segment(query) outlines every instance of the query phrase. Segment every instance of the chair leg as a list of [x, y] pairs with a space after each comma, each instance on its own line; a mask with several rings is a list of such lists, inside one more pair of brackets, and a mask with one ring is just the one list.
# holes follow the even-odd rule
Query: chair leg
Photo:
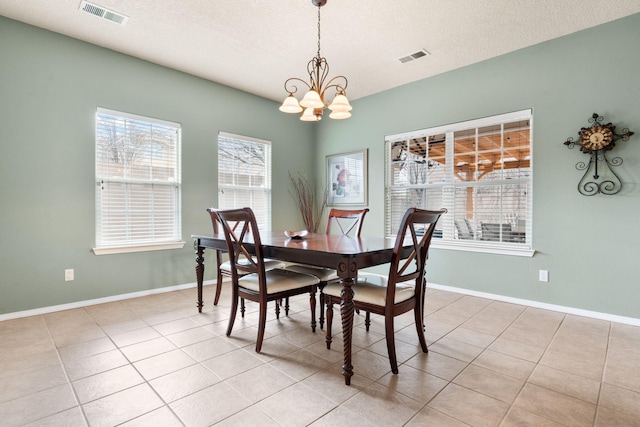
[[416, 330], [423, 353], [428, 353], [428, 350], [426, 340], [424, 333], [425, 333], [425, 328], [422, 308], [422, 304], [416, 304], [416, 307], [414, 309], [414, 322], [416, 326]]
[[385, 331], [388, 353], [390, 361], [391, 369], [394, 374], [398, 374], [398, 370], [396, 354], [395, 350], [394, 327], [394, 319], [391, 315], [390, 317], [385, 316]]
[[234, 289], [232, 297], [231, 306], [231, 311], [228, 326], [226, 333], [226, 336], [230, 336], [235, 321], [238, 304], [238, 295], [236, 290]]
[[241, 317], [244, 318], [245, 316], [245, 302], [244, 298], [241, 298], [240, 301], [240, 305]]
[[320, 312], [319, 319], [320, 330], [324, 328], [324, 315], [325, 311], [324, 307], [325, 301], [324, 294], [321, 287], [319, 295]]
[[285, 316], [288, 316], [289, 312], [289, 297], [286, 297], [285, 300], [285, 307], [284, 305], [285, 312]]
[[282, 304], [282, 300], [280, 299], [275, 301], [275, 309], [276, 319], [279, 319], [280, 311], [280, 305]]
[[370, 312], [366, 311], [368, 312], [365, 312], [365, 327], [367, 332], [369, 332], [371, 322], [370, 317]]
[[332, 341], [332, 331], [333, 309], [333, 305], [329, 296], [328, 300], [325, 295], [326, 303], [326, 345], [328, 350], [330, 350]]
[[215, 306], [218, 304], [221, 292], [223, 279], [220, 270], [218, 270], [217, 277], [217, 281], [216, 288], [213, 305]]
[[310, 294], [310, 298], [311, 318], [311, 324], [312, 332], [314, 332], [315, 334], [316, 328], [316, 297], [315, 299], [316, 292], [311, 290]]
[[264, 337], [266, 324], [267, 310], [267, 305], [266, 301], [260, 304], [259, 311], [259, 315], [258, 334], [256, 344], [256, 351], [258, 354], [261, 350], [262, 344]]

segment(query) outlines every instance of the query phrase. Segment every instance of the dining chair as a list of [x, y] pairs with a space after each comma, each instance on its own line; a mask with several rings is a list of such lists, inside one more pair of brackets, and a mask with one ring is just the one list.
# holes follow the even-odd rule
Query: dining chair
[[[406, 212], [401, 222], [395, 243], [387, 277], [376, 275], [360, 275], [352, 286], [354, 308], [384, 316], [387, 348], [392, 372], [397, 375], [398, 371], [394, 335], [394, 318], [413, 309], [416, 330], [423, 353], [428, 352], [424, 331], [423, 311], [426, 282], [424, 277], [427, 254], [437, 221], [448, 210], [444, 209], [436, 211], [410, 208]], [[333, 304], [340, 304], [343, 286], [339, 283], [331, 283], [324, 287], [324, 296], [327, 308], [327, 321], [326, 338], [327, 348], [330, 349], [332, 338], [331, 332], [333, 316]], [[424, 233], [416, 234], [418, 227], [425, 227]], [[405, 250], [406, 243], [410, 243], [410, 251]]]
[[[316, 300], [315, 296], [319, 280], [314, 276], [281, 269], [266, 270], [260, 236], [254, 213], [250, 208], [227, 210], [213, 210], [219, 221], [224, 234], [230, 256], [230, 262], [232, 278], [232, 296], [231, 313], [226, 335], [230, 337], [233, 327], [238, 307], [238, 300], [241, 298], [259, 303], [258, 335], [256, 342], [256, 352], [260, 352], [262, 345], [266, 325], [267, 307], [268, 302], [306, 293], [310, 294], [311, 322], [311, 328], [315, 333], [316, 323], [315, 316]], [[246, 241], [254, 243], [249, 245]]]
[[[230, 261], [223, 261], [223, 251], [219, 250], [216, 250], [217, 277], [216, 280], [216, 288], [213, 306], [217, 305], [221, 294], [223, 279], [225, 277], [231, 278], [231, 265]], [[264, 261], [265, 269], [270, 270], [276, 268], [285, 268], [285, 263], [277, 260], [265, 259]], [[211, 217], [214, 235], [219, 234], [219, 221], [216, 214], [214, 212], [214, 208], [208, 208], [207, 210]], [[279, 316], [279, 309], [277, 306], [276, 313]], [[244, 303], [242, 303], [242, 307], [244, 307]]]
[[[360, 237], [364, 218], [369, 210], [368, 208], [357, 210], [345, 210], [332, 208], [329, 212], [325, 234], [330, 234], [334, 233], [354, 237]], [[287, 267], [288, 270], [295, 271], [300, 273], [311, 274], [319, 279], [318, 287], [320, 291], [319, 297], [320, 305], [320, 315], [319, 319], [320, 329], [324, 328], [324, 299], [323, 288], [329, 283], [340, 280], [335, 269], [324, 268], [299, 264], [294, 264]], [[285, 302], [285, 309], [289, 303]]]

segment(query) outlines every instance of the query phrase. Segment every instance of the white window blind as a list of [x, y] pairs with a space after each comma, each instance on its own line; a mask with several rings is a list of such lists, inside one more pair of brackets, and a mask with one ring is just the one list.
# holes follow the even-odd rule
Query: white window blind
[[386, 170], [385, 233], [389, 236], [395, 235], [402, 216], [409, 207], [429, 209], [447, 208], [448, 212], [439, 221], [432, 244], [436, 246], [474, 250], [531, 254], [532, 203], [531, 132], [532, 110], [512, 113], [386, 137]]
[[96, 248], [154, 245], [179, 241], [181, 237], [181, 221], [180, 202], [181, 180], [180, 160], [181, 128], [179, 124], [99, 108], [96, 115]]
[[263, 140], [220, 132], [218, 139], [218, 208], [223, 209], [229, 209], [249, 207], [253, 210], [260, 230], [267, 231], [271, 230], [271, 142]]

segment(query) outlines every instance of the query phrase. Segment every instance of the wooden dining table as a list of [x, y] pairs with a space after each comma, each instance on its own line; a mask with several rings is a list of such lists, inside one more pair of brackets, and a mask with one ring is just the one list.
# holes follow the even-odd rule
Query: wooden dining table
[[[391, 259], [395, 240], [381, 237], [352, 237], [340, 235], [310, 233], [300, 239], [289, 238], [282, 232], [271, 232], [260, 235], [264, 256], [283, 261], [335, 269], [343, 286], [341, 294], [341, 313], [344, 351], [344, 362], [342, 366], [342, 373], [345, 378], [345, 384], [349, 385], [353, 375], [352, 354], [352, 339], [354, 311], [352, 283], [357, 279], [359, 269], [389, 263]], [[193, 235], [196, 254], [197, 306], [201, 313], [203, 305], [202, 290], [204, 274], [204, 253], [206, 248], [227, 251], [225, 236], [221, 233], [217, 235]], [[411, 252], [410, 241], [401, 254], [403, 258], [409, 256]], [[246, 242], [250, 249], [252, 242], [250, 238]]]

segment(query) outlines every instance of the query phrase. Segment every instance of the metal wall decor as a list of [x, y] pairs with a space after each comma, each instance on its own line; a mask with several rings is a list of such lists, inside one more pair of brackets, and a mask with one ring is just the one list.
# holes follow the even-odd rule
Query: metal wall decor
[[634, 133], [627, 128], [622, 129], [620, 134], [616, 133], [616, 128], [612, 123], [602, 124], [604, 118], [595, 113], [588, 120], [591, 126], [580, 128], [578, 142], [571, 137], [563, 143], [571, 149], [578, 143], [580, 146], [580, 151], [590, 156], [589, 162], [578, 162], [575, 167], [579, 171], [586, 171], [578, 184], [578, 190], [582, 195], [591, 196], [600, 193], [607, 195], [617, 194], [622, 189], [622, 183], [613, 168], [620, 166], [624, 161], [619, 157], [607, 158], [607, 152], [613, 149], [617, 140], [627, 141]]

